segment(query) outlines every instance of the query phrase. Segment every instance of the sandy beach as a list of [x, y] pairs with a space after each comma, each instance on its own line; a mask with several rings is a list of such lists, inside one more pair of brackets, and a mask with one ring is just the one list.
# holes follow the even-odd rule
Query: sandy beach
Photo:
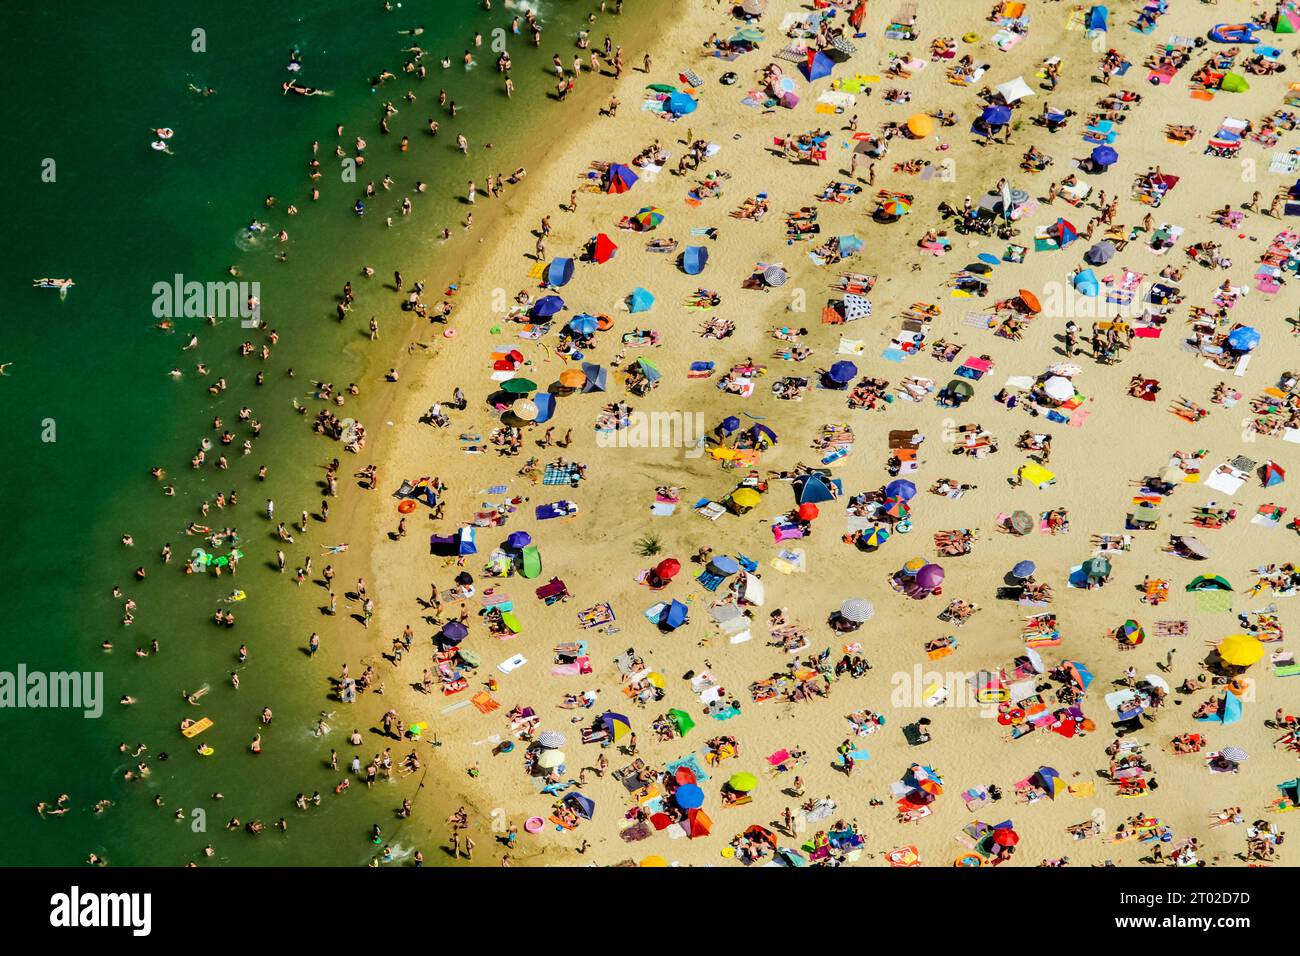
[[[1187, 230], [1175, 249], [1158, 258], [1141, 230], [1100, 274], [1185, 269], [1180, 291], [1187, 304], [1208, 301], [1223, 278], [1247, 287], [1253, 261], [1286, 222], [1250, 211], [1229, 231], [1210, 216], [1289, 183], [1264, 172], [1270, 151], [1247, 142], [1259, 178], [1238, 181], [1243, 163], [1200, 151], [1221, 116], [1266, 117], [1279, 105], [1284, 77], [1251, 77], [1251, 91], [1200, 102], [1187, 98], [1189, 65], [1167, 87], [1146, 84], [1142, 62], [1167, 26], [1142, 36], [1114, 16], [1105, 45], [1134, 62], [1126, 82], [1095, 82], [1099, 56], [1064, 4], [1037, 4], [1029, 33], [1007, 54], [991, 47], [984, 5], [966, 4], [943, 15], [923, 2], [909, 51], [926, 67], [901, 80], [878, 42], [891, 10], [868, 9], [858, 52], [834, 75], [871, 75], [872, 93], [841, 114], [814, 112], [815, 95], [830, 84], [798, 82], [804, 99], [794, 110], [752, 108], [737, 102], [781, 43], [778, 26], [795, 4], [772, 3], [761, 48], [731, 63], [706, 55], [701, 42], [738, 26], [727, 13], [702, 2], [663, 26], [648, 74], [635, 65], [612, 90], [621, 110], [572, 125], [456, 279], [451, 339], [433, 325], [434, 348], [403, 363], [389, 422], [380, 427], [382, 489], [431, 475], [445, 483], [443, 521], [417, 508], [401, 541], [385, 540], [398, 521], [393, 497], [376, 493], [358, 520], [371, 532], [378, 629], [385, 641], [410, 622], [420, 637], [389, 682], [388, 702], [408, 720], [426, 720], [440, 743], [430, 788], [438, 808], [465, 803], [480, 847], [509, 823], [521, 828], [515, 864], [607, 864], [656, 856], [681, 865], [733, 865], [731, 838], [757, 823], [795, 847], [831, 821], [780, 834], [784, 811], [827, 796], [865, 838], [861, 862], [885, 865], [887, 851], [912, 845], [926, 865], [948, 865], [965, 852], [956, 840], [971, 821], [1013, 819], [1021, 839], [1014, 863], [1137, 864], [1151, 844], [1111, 839], [1121, 821], [1140, 813], [1166, 824], [1176, 846], [1195, 836], [1201, 861], [1239, 865], [1247, 826], [1208, 826], [1224, 806], [1259, 819], [1295, 770], [1294, 754], [1273, 746], [1272, 716], [1293, 698], [1265, 661], [1252, 667], [1242, 721], [1233, 727], [1192, 723], [1190, 712], [1212, 693], [1175, 694], [1135, 733], [1159, 790], [1124, 800], [1111, 779], [1109, 694], [1131, 668], [1181, 685], [1220, 640], [1243, 629], [1235, 614], [1269, 607], [1270, 593], [1248, 594], [1258, 567], [1287, 561], [1295, 532], [1251, 522], [1258, 506], [1290, 497], [1251, 478], [1230, 496], [1187, 482], [1153, 531], [1124, 530], [1143, 476], [1164, 474], [1172, 455], [1206, 450], [1204, 472], [1238, 455], [1290, 464], [1285, 443], [1248, 432], [1250, 397], [1283, 378], [1290, 361], [1286, 298], [1249, 289], [1230, 316], [1263, 332], [1265, 346], [1241, 376], [1210, 368], [1186, 346], [1186, 309], [1176, 309], [1161, 338], [1137, 338], [1113, 365], [1074, 355], [1082, 422], [1049, 426], [991, 401], [1008, 378], [1037, 376], [1062, 360], [1066, 314], [1045, 309], [1016, 341], [962, 320], [1026, 288], [1046, 300], [1064, 285], [1089, 240], [1050, 253], [1034, 250], [1033, 229], [1066, 215], [1082, 230], [1094, 209], [1046, 202], [1047, 185], [1072, 171], [1118, 200], [1124, 235], [1147, 215]], [[681, 413], [711, 429], [729, 414], [770, 426], [780, 438], [754, 468], [762, 476], [822, 457], [811, 445], [824, 425], [848, 423], [857, 441], [831, 470], [847, 497], [888, 484], [889, 430], [923, 433], [909, 531], [867, 554], [846, 543], [844, 501], [823, 502], [810, 537], [774, 546], [771, 522], [797, 505], [790, 483], [774, 479], [754, 511], [707, 521], [690, 508], [699, 499], [723, 500], [748, 473], [682, 447], [613, 447], [593, 426], [604, 403], [623, 399], [639, 412]], [[556, 355], [554, 335], [529, 342], [503, 313], [521, 289], [538, 299], [533, 232], [548, 217], [547, 257], [579, 257], [587, 240], [606, 232], [620, 248], [608, 264], [578, 262], [556, 329], [573, 313], [607, 314], [614, 322], [583, 358], [611, 367], [607, 393], [562, 395], [552, 421], [524, 429], [520, 455], [466, 454], [458, 435], [488, 436], [499, 418], [486, 407], [493, 352], [521, 351], [521, 373], [545, 390], [577, 362]], [[1026, 616], [1055, 613], [1061, 642], [1040, 651], [1047, 668], [1078, 660], [1096, 677], [1081, 707], [1096, 729], [1067, 738], [1044, 728], [1012, 741], [994, 706], [968, 699], [964, 678], [1023, 658]], [[476, 528], [478, 552], [462, 563], [477, 578], [465, 646], [482, 660], [461, 699], [495, 682], [493, 713], [393, 684], [418, 684], [430, 625], [418, 600], [452, 585], [456, 561], [429, 556], [428, 535], [446, 535], [512, 497], [523, 497], [503, 526]], [[696, 753], [713, 833], [688, 840], [676, 825], [629, 844], [619, 838], [636, 797], [611, 775], [634, 757], [578, 743], [579, 731], [608, 709], [629, 716], [642, 761], [656, 769]], [[775, 399], [770, 383], [851, 359], [861, 375], [887, 379], [891, 395], [905, 374], [947, 384], [961, 360], [978, 355], [994, 363], [962, 408], [896, 400], [870, 411], [845, 408], [845, 394], [812, 387], [799, 402]], [[981, 252], [1001, 257], [1007, 242], [943, 227], [935, 208], [983, 196], [1003, 175], [1038, 202], [1017, 224], [1026, 260], [989, 269], [987, 298], [952, 299], [946, 281]], [[518, 705], [566, 736], [567, 771], [599, 810], [572, 831], [521, 831], [557, 801], [520, 763], [527, 742], [509, 734], [507, 712]], [[832, 665], [856, 641], [871, 670], [831, 681], [825, 698], [754, 703], [750, 683], [786, 669], [794, 656], [768, 643], [772, 608], [809, 631], [801, 663], [827, 648]], [[709, 611], [727, 592], [702, 589], [692, 557], [702, 547], [755, 560], [766, 595], [745, 643], [733, 644]], [[875, 184], [843, 204], [816, 201], [828, 182], [848, 181], [849, 117], [869, 133], [935, 107], [955, 111], [962, 121], [924, 138], [898, 138], [875, 166]], [[1099, 96], [1123, 88], [1142, 94], [1119, 126], [1118, 163], [1098, 177], [1071, 169], [1090, 150], [1079, 138]], [[981, 107], [974, 90], [1023, 75], [1035, 94], [1015, 113], [1013, 145], [986, 142], [966, 131]], [[840, 265], [816, 266], [805, 243], [787, 244], [784, 214], [804, 206], [820, 212], [821, 237], [856, 234], [866, 245]], [[624, 162], [656, 141], [671, 154], [664, 168], [617, 196], [585, 177], [592, 162]], [[871, 317], [837, 328], [820, 315], [839, 272], [875, 275]], [[893, 785], [916, 762], [942, 774], [945, 792], [916, 823], [897, 823]], [[975, 87], [954, 86], [926, 52], [932, 38], [969, 30], [982, 39], [956, 48], [990, 67]], [[640, 108], [646, 83], [674, 82], [685, 69], [700, 74], [699, 111], [673, 121]], [[513, 531], [528, 531], [542, 556], [540, 578], [482, 576], [486, 556]], [[1094, 555], [1093, 535], [1130, 534], [1103, 590], [1067, 588], [1070, 570]], [[909, 305], [937, 305], [923, 348], [900, 364], [882, 356]], [[917, 555], [945, 567], [942, 594], [915, 601], [889, 587], [891, 576]], [[1055, 592], [1051, 605], [1029, 607], [996, 597], [1010, 568], [1025, 559]], [[630, 649], [664, 680], [662, 700], [638, 703], [625, 696], [616, 657]], [[1050, 487], [1011, 483], [1030, 455], [1015, 446], [1023, 431], [1052, 433]], [[530, 458], [583, 462], [586, 477], [575, 489], [534, 484], [518, 473]], [[830, 130], [825, 162], [792, 162], [770, 149], [772, 139], [816, 128]], [[664, 236], [709, 250], [705, 273], [692, 277], [644, 244]], [[707, 716], [687, 674], [710, 672], [741, 711], [723, 722]], [[1133, 178], [1157, 165], [1183, 179], [1156, 210], [1132, 199]], [[489, 590], [510, 599], [522, 630], [504, 641], [486, 632], [481, 596]], [[1003, 533], [998, 515], [1067, 511], [1068, 532]], [[875, 616], [853, 635], [834, 634], [826, 620], [849, 597], [870, 600]], [[914, 194], [912, 214], [890, 225], [871, 220], [877, 188]], [[1217, 611], [1183, 586], [1200, 574], [1223, 574], [1238, 592]], [[767, 368], [748, 399], [719, 390], [717, 378], [748, 359]], [[1234, 261], [1223, 274], [1189, 264], [1182, 246], [1213, 238]], [[946, 461], [968, 422], [993, 435], [997, 454]], [[645, 355], [663, 374], [646, 397], [625, 394], [623, 369]], [[1056, 797], [1022, 804], [1015, 787], [1045, 766], [1060, 772]], [[664, 634], [641, 612], [671, 598], [689, 605], [689, 624]], [[1213, 502], [1238, 509], [1235, 524], [1211, 531], [1189, 528], [1192, 507]], [[554, 646], [584, 640], [591, 673], [553, 675]], [[651, 722], [672, 708], [690, 713], [696, 726], [684, 737], [657, 741]], [[783, 361], [773, 328], [806, 327], [807, 361]], [[757, 263], [782, 263], [790, 280], [776, 289], [741, 289]], [[619, 219], [650, 205], [664, 210], [663, 222], [649, 235], [616, 229]], [[1163, 551], [1170, 535], [1198, 533], [1211, 557], [1197, 562]], [[664, 591], [650, 591], [637, 577], [667, 556], [684, 568]], [[751, 801], [725, 806], [719, 792], [733, 772], [757, 775]], [[974, 535], [969, 555], [937, 557], [934, 535], [957, 528]], [[1238, 773], [1211, 773], [1206, 756], [1232, 744], [1250, 752]], [[1175, 33], [1200, 37], [1218, 21], [1213, 7], [1182, 12]], [[578, 515], [547, 524], [533, 519], [534, 506], [563, 498], [578, 503]], [[613, 626], [582, 630], [576, 612], [607, 601], [618, 616]], [[690, 141], [702, 138], [717, 147], [696, 170], [673, 174]], [[1057, 134], [1030, 123], [1045, 103], [1077, 115]], [[867, 708], [888, 720], [859, 741], [845, 715]], [[790, 544], [804, 551], [806, 572], [781, 574], [771, 559]], [[964, 627], [937, 618], [951, 598], [981, 607]], [[706, 740], [734, 736], [740, 755], [708, 766]], [[916, 246], [927, 228], [945, 228], [952, 250], [938, 257]], [[1141, 646], [1123, 649], [1110, 633], [1132, 617], [1145, 628]], [[961, 792], [995, 784], [1003, 800], [971, 812]], [[945, 164], [946, 174], [922, 179], [891, 168], [913, 159]], [[1202, 754], [1172, 754], [1170, 738], [1192, 731], [1208, 738]], [[557, 576], [573, 597], [547, 607], [531, 593]], [[1049, 93], [1034, 74], [1049, 55], [1061, 56], [1060, 85]], [[1139, 374], [1164, 388], [1153, 404], [1128, 395], [1129, 379]], [[682, 488], [674, 515], [652, 515], [657, 486]], [[717, 290], [722, 302], [708, 314], [682, 308], [697, 289]], [[1030, 175], [1018, 163], [1030, 144], [1054, 158], [1050, 168]], [[760, 223], [728, 213], [762, 193], [771, 207]], [[1145, 577], [1170, 581], [1167, 604], [1142, 603]], [[1200, 133], [1189, 147], [1165, 139], [1166, 123], [1194, 124]], [[868, 752], [846, 776], [835, 749], [846, 739]], [[1210, 391], [1222, 380], [1243, 396], [1236, 409], [1212, 405]], [[650, 312], [630, 316], [624, 300], [638, 286], [656, 297]], [[1168, 410], [1178, 395], [1210, 411], [1194, 424]], [[735, 333], [720, 341], [699, 336], [704, 319], [733, 321]], [[955, 500], [926, 491], [944, 477], [974, 486]], [[949, 634], [959, 638], [953, 654], [931, 661], [924, 644]], [[621, 334], [653, 328], [658, 345], [624, 349]], [[597, 691], [592, 710], [560, 709], [564, 694]], [[963, 346], [951, 367], [930, 356], [938, 339]], [[902, 728], [927, 716], [930, 741], [913, 746]], [[688, 204], [686, 192], [713, 177], [721, 194]], [[451, 421], [439, 430], [417, 419], [440, 401]], [[783, 774], [767, 759], [782, 750], [807, 752]], [[1102, 833], [1077, 841], [1066, 827], [1095, 819]], [[1159, 636], [1157, 621], [1188, 622], [1185, 636]], [[692, 361], [715, 362], [713, 379], [688, 378]], [[947, 706], [924, 705], [935, 683], [952, 692]], [[466, 412], [446, 407], [458, 386], [469, 396]], [[496, 665], [519, 653], [528, 663], [504, 675]], [[537, 447], [548, 427], [570, 447]], [[653, 558], [637, 552], [647, 535], [663, 546]], [[886, 103], [886, 89], [907, 90], [911, 103]], [[802, 800], [785, 792], [797, 774], [805, 782]], [[609, 756], [611, 774], [596, 776], [598, 754]], [[717, 83], [728, 69], [741, 75], [735, 87]]]

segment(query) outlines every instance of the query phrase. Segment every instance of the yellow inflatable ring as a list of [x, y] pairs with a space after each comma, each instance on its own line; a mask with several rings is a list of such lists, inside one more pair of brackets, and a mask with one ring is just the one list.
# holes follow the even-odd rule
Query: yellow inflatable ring
[[968, 43], [973, 43], [978, 42], [980, 38], [978, 34], [974, 32], [969, 32], [962, 37], [963, 42]]

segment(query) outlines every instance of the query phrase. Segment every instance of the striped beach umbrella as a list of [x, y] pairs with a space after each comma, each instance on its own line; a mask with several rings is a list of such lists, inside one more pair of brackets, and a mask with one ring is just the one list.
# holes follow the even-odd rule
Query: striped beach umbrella
[[652, 206], [642, 207], [632, 218], [642, 230], [650, 230], [658, 226], [663, 220], [665, 215], [662, 209]]
[[881, 210], [885, 215], [890, 216], [900, 217], [909, 213], [911, 209], [911, 202], [900, 197], [891, 197], [883, 202], [881, 206]]
[[552, 730], [543, 730], [538, 737], [538, 742], [542, 747], [550, 749], [561, 747], [566, 743], [566, 738], [564, 734], [558, 731]]
[[772, 265], [764, 269], [763, 274], [763, 279], [769, 286], [776, 287], [783, 286], [788, 280], [788, 275], [784, 269], [780, 266]]
[[850, 622], [863, 623], [871, 619], [874, 615], [874, 607], [870, 602], [864, 599], [857, 598], [847, 600], [842, 604], [839, 615]]
[[1235, 763], [1239, 763], [1248, 759], [1249, 754], [1240, 747], [1230, 746], [1224, 748], [1221, 752], [1222, 756]]

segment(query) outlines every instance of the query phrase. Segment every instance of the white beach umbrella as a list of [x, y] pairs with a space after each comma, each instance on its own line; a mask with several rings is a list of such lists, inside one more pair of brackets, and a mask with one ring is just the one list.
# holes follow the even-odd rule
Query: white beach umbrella
[[1063, 402], [1073, 398], [1075, 394], [1075, 388], [1068, 378], [1060, 376], [1054, 376], [1049, 378], [1044, 382], [1043, 389], [1048, 396], [1056, 401]]
[[1008, 104], [1014, 103], [1025, 97], [1035, 95], [1034, 91], [1026, 82], [1021, 75], [996, 87], [996, 91], [1003, 99]]

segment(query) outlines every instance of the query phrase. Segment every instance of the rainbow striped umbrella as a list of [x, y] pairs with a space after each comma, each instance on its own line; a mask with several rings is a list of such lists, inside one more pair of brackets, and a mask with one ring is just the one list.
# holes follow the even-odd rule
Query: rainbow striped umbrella
[[642, 230], [649, 230], [658, 226], [663, 220], [665, 215], [662, 209], [652, 206], [647, 206], [639, 210], [633, 217], [634, 220]]

